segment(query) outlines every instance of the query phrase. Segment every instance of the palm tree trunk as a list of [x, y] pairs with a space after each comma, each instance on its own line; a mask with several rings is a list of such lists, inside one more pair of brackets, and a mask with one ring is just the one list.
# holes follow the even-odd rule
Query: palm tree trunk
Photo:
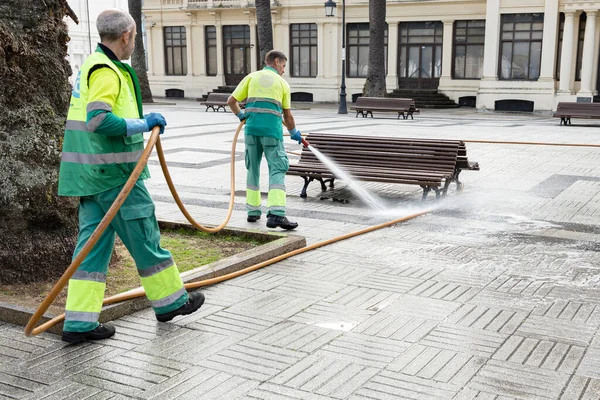
[[369, 0], [369, 19], [370, 31], [369, 54], [367, 79], [363, 91], [363, 95], [371, 97], [386, 97], [386, 91], [385, 45], [386, 15], [386, 0]]
[[30, 282], [59, 276], [70, 261], [76, 241], [78, 224], [76, 199], [57, 197], [57, 179], [64, 129], [71, 91], [68, 79], [71, 69], [67, 58], [68, 29], [62, 18], [73, 11], [68, 8], [67, 0], [3, 0], [0, 5], [0, 145], [0, 282]]
[[[132, 56], [132, 66], [136, 73], [139, 80], [141, 90], [142, 100], [145, 103], [153, 103], [153, 98], [148, 79], [146, 63], [146, 58], [143, 40], [142, 23], [142, 0], [128, 0], [129, 13], [132, 15], [137, 27], [137, 35], [135, 39], [135, 47]], [[187, 34], [192, 35], [189, 31]]]
[[261, 66], [264, 66], [265, 55], [270, 51], [273, 50], [273, 37], [270, 4], [270, 0], [256, 0], [256, 13], [258, 32], [258, 38], [260, 54]]

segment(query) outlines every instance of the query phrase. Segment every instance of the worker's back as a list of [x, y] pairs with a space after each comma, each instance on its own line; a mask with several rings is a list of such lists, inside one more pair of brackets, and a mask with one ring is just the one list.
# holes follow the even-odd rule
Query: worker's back
[[289, 84], [282, 78], [274, 68], [266, 66], [263, 70], [254, 72], [245, 77], [235, 90], [232, 95], [236, 100], [240, 102], [247, 99], [245, 111], [246, 111], [246, 135], [274, 137], [281, 140], [283, 139], [282, 130], [282, 109], [289, 109], [291, 106], [291, 96]]

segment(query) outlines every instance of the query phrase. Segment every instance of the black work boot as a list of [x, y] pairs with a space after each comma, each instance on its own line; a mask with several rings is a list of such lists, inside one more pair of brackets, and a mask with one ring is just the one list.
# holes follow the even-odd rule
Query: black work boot
[[291, 230], [295, 229], [298, 225], [298, 223], [289, 221], [286, 216], [279, 216], [270, 214], [268, 218], [266, 225], [269, 228], [275, 228], [280, 227], [285, 230]]
[[189, 298], [187, 302], [179, 308], [173, 311], [156, 315], [157, 320], [161, 322], [167, 322], [171, 320], [176, 316], [181, 315], [187, 315], [193, 313], [201, 307], [205, 300], [204, 296], [200, 291], [189, 293]]
[[72, 344], [84, 342], [86, 340], [99, 340], [108, 338], [113, 336], [116, 331], [114, 325], [108, 324], [101, 324], [92, 331], [82, 332], [71, 332], [63, 331], [62, 340]]
[[257, 221], [262, 217], [259, 215], [248, 215], [247, 218], [247, 222], [251, 222], [252, 223]]

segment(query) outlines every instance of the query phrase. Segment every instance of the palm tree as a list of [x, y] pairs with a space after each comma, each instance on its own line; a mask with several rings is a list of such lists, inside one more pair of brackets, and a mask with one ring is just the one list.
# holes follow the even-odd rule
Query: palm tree
[[59, 276], [70, 261], [76, 241], [78, 225], [76, 199], [57, 197], [57, 179], [62, 140], [71, 91], [68, 79], [72, 72], [67, 57], [68, 28], [63, 20], [66, 14], [76, 19], [66, 0], [3, 0], [0, 4], [0, 108], [0, 198], [0, 282], [29, 282]]
[[371, 97], [386, 97], [386, 91], [385, 44], [386, 16], [386, 0], [369, 0], [369, 22], [370, 30], [369, 53], [367, 78], [363, 90], [363, 95]]
[[128, 4], [129, 12], [132, 16], [136, 24], [138, 33], [135, 39], [135, 47], [132, 56], [132, 66], [134, 69], [139, 80], [142, 98], [142, 101], [146, 103], [153, 103], [153, 98], [148, 79], [146, 64], [146, 58], [143, 40], [142, 29], [142, 4], [143, 0], [128, 0]]
[[260, 54], [261, 66], [264, 66], [265, 55], [271, 50], [273, 50], [273, 37], [270, 4], [270, 0], [256, 0], [255, 7], [256, 5], [256, 13], [258, 32], [258, 38]]

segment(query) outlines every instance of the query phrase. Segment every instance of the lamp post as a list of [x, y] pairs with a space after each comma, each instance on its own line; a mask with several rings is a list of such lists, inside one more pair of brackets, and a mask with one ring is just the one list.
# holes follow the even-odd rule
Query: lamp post
[[[345, 0], [342, 0], [342, 76], [338, 114], [347, 114], [346, 93], [346, 86], [345, 82], [346, 72], [346, 36], [345, 29], [346, 31], [345, 22]], [[326, 17], [335, 17], [336, 10], [337, 6], [336, 2], [332, 0], [328, 0], [325, 4]]]

